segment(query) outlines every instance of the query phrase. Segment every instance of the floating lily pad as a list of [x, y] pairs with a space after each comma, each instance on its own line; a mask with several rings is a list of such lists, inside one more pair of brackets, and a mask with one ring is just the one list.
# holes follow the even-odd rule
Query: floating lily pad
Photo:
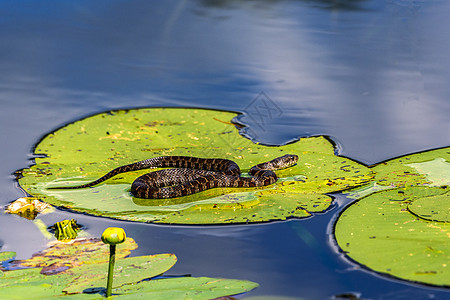
[[387, 189], [408, 187], [413, 186], [441, 186], [450, 185], [450, 147], [412, 154], [404, 156], [381, 163], [375, 165], [371, 167], [375, 175], [374, 179], [369, 184], [346, 191], [346, 196], [350, 198], [357, 199], [378, 191]]
[[[114, 269], [114, 275], [113, 288], [117, 288], [127, 284], [135, 283], [145, 279], [154, 277], [162, 274], [171, 268], [176, 263], [177, 259], [175, 255], [171, 254], [157, 254], [159, 255], [154, 255], [134, 257], [130, 257], [118, 260]], [[105, 284], [105, 271], [108, 267], [108, 263], [103, 263], [99, 264], [87, 264], [67, 271], [65, 274], [72, 276], [73, 279], [62, 292], [69, 293], [80, 293], [86, 290], [93, 289], [102, 289]]]
[[[332, 144], [324, 137], [303, 138], [294, 143], [277, 147], [260, 145], [241, 136], [235, 125], [230, 122], [237, 114], [228, 112], [196, 109], [153, 108], [147, 109], [125, 110], [103, 113], [70, 124], [48, 135], [36, 146], [35, 153], [44, 157], [37, 157], [33, 166], [19, 172], [19, 184], [29, 193], [51, 204], [74, 210], [113, 218], [143, 222], [208, 224], [254, 222], [281, 220], [291, 217], [308, 217], [312, 212], [323, 211], [329, 207], [332, 199], [324, 194], [361, 185], [372, 178], [372, 173], [368, 168], [349, 159], [336, 156]], [[119, 175], [94, 188], [75, 190], [50, 190], [46, 188], [69, 184], [76, 185], [92, 181], [119, 166], [153, 157], [175, 155], [230, 159], [236, 161], [244, 173], [255, 165], [286, 154], [297, 154], [301, 158], [296, 166], [276, 172], [280, 180], [276, 184], [261, 188], [218, 188], [179, 198], [156, 200], [133, 198], [129, 191], [132, 181], [147, 170]]]
[[[20, 260], [14, 261], [13, 265], [17, 267], [27, 267], [29, 268], [44, 267], [44, 273], [46, 268], [56, 264], [67, 266], [66, 269], [87, 264], [105, 263], [109, 261], [109, 246], [105, 244], [98, 238], [94, 238], [86, 239], [82, 238], [69, 243], [54, 242], [52, 246], [40, 252], [34, 254], [32, 258], [24, 260]], [[116, 256], [118, 260], [129, 255], [131, 251], [137, 248], [137, 245], [132, 238], [127, 238], [117, 249]]]
[[73, 240], [77, 237], [79, 232], [81, 231], [81, 227], [74, 218], [69, 220], [65, 220], [58, 222], [57, 222], [50, 227], [50, 230], [53, 231], [55, 238], [60, 241], [68, 241], [66, 242]]
[[[23, 260], [13, 266], [18, 267], [30, 266], [31, 268], [0, 272], [0, 295], [6, 299], [47, 299], [57, 297], [63, 297], [85, 299], [105, 299], [101, 294], [86, 294], [94, 292], [100, 292], [105, 289], [108, 264], [105, 260], [97, 259], [103, 255], [107, 261], [108, 255], [104, 255], [104, 249], [98, 248], [98, 239], [85, 239], [84, 241], [78, 240], [78, 243], [58, 243], [50, 248], [35, 255], [30, 260]], [[180, 277], [151, 279], [170, 269], [176, 263], [177, 257], [172, 254], [158, 254], [146, 256], [118, 258], [115, 264], [113, 297], [136, 299], [136, 298], [167, 299], [206, 299], [243, 293], [255, 288], [259, 285], [251, 281], [200, 277]], [[137, 246], [133, 240], [127, 237], [128, 247], [121, 244], [117, 248], [120, 257], [128, 250], [120, 251], [122, 247], [130, 249], [130, 245]], [[48, 271], [55, 265], [60, 267], [52, 273]], [[90, 253], [94, 259], [92, 261], [87, 258]], [[71, 251], [73, 244], [77, 250]], [[81, 254], [81, 262], [76, 262]]]
[[226, 295], [232, 295], [250, 291], [259, 285], [249, 281], [201, 277], [197, 278], [191, 277], [179, 277], [181, 278], [161, 279], [141, 282], [135, 287], [125, 286], [119, 289], [114, 290], [115, 293], [126, 293], [119, 299], [190, 299], [207, 300], [217, 298]]
[[444, 158], [445, 156], [448, 160], [450, 157], [449, 153], [450, 149], [448, 148], [440, 150], [432, 151], [429, 154], [439, 155], [442, 151], [442, 157], [436, 158], [430, 161], [414, 163], [407, 164], [407, 166], [412, 167], [419, 173], [425, 175], [430, 184], [435, 186], [448, 185], [450, 184], [450, 163]]
[[385, 162], [372, 167], [376, 174], [374, 180], [380, 185], [398, 187], [417, 186], [426, 184], [434, 186], [449, 185], [450, 183], [450, 147], [439, 149], [413, 154], [405, 156]]
[[417, 201], [421, 202], [431, 199], [442, 199], [447, 196], [446, 209], [448, 210], [449, 203], [447, 189], [435, 187], [408, 187], [410, 188], [392, 189], [378, 192], [361, 199], [343, 211], [336, 224], [335, 235], [339, 246], [351, 259], [373, 270], [407, 280], [443, 286], [450, 286], [450, 269], [448, 264], [450, 260], [450, 223], [428, 221], [418, 217], [410, 212], [410, 207]]
[[57, 296], [62, 296], [62, 288], [71, 281], [69, 276], [59, 274], [50, 276], [41, 274], [41, 268], [33, 268], [31, 269], [25, 269], [10, 271], [5, 271], [0, 279], [0, 294], [6, 299], [46, 299]]
[[450, 147], [405, 156], [381, 163], [372, 168], [377, 172], [374, 181], [370, 184], [347, 193], [348, 196], [359, 200], [351, 205], [342, 212], [336, 223], [335, 236], [339, 246], [349, 257], [373, 270], [400, 278], [429, 284], [450, 286], [450, 270], [448, 264], [450, 260], [450, 238], [449, 233], [450, 227], [449, 218], [450, 200], [448, 188], [450, 181]]
[[432, 221], [446, 222], [450, 222], [450, 192], [440, 195], [426, 197], [418, 199], [411, 203], [408, 207], [409, 211], [418, 216], [424, 219]]
[[0, 262], [9, 260], [15, 257], [16, 255], [16, 253], [11, 251], [8, 251], [4, 252], [0, 252]]
[[53, 212], [54, 208], [48, 204], [40, 201], [32, 197], [21, 197], [16, 200], [7, 206], [5, 212], [18, 215], [27, 219], [34, 220], [38, 214], [43, 214]]

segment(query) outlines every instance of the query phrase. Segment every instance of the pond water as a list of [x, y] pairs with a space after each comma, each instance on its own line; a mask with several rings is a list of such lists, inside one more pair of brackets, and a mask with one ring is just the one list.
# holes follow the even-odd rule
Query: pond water
[[[11, 173], [32, 164], [33, 147], [44, 135], [70, 122], [89, 115], [113, 109], [143, 107], [198, 107], [242, 112], [240, 121], [249, 125], [246, 136], [264, 144], [283, 144], [301, 136], [328, 135], [336, 144], [337, 153], [370, 165], [394, 157], [450, 144], [450, 38], [450, 3], [446, 1], [371, 0], [335, 1], [329, 0], [175, 1], [109, 1], [0, 1], [0, 8], [0, 163], [0, 202], [2, 206], [23, 195]], [[245, 226], [165, 226], [125, 222], [62, 211], [40, 217], [47, 224], [74, 217], [94, 236], [99, 236], [106, 226], [121, 226], [140, 244], [134, 255], [174, 252], [180, 260], [169, 274], [249, 279], [261, 286], [246, 296], [270, 295], [309, 299], [326, 299], [336, 295], [353, 292], [365, 299], [444, 299], [450, 295], [450, 290], [422, 286], [377, 275], [349, 262], [334, 246], [331, 229], [335, 215], [350, 201], [337, 194], [333, 208], [312, 218]], [[2, 251], [16, 251], [19, 258], [26, 258], [46, 247], [46, 241], [32, 222], [12, 215], [0, 214], [0, 245]]]

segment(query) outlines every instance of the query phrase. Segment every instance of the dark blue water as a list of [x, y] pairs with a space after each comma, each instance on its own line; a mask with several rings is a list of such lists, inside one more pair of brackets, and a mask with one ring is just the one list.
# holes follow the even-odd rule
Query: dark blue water
[[[0, 1], [0, 204], [4, 205], [23, 195], [10, 174], [31, 164], [33, 145], [45, 134], [67, 123], [98, 112], [121, 108], [168, 106], [222, 109], [243, 112], [240, 121], [250, 125], [245, 135], [266, 144], [283, 144], [300, 136], [329, 135], [336, 143], [339, 154], [370, 164], [397, 156], [450, 144], [450, 38], [450, 3], [446, 1], [381, 0], [359, 1], [281, 1], [108, 1]], [[246, 279], [258, 282], [261, 286], [248, 295], [269, 295], [324, 299], [341, 293], [356, 292], [368, 299], [445, 299], [449, 291], [411, 284], [375, 275], [348, 262], [334, 247], [330, 241], [333, 218], [347, 200], [340, 199], [332, 210], [308, 219], [247, 226], [186, 227], [128, 223], [61, 211], [41, 217], [46, 224], [74, 217], [93, 235], [100, 235], [106, 226], [121, 226], [140, 244], [135, 255], [174, 252], [180, 260], [171, 271], [171, 275], [186, 274]], [[2, 213], [0, 217], [0, 249], [16, 251], [21, 259], [45, 247], [46, 241], [30, 221]], [[257, 110], [253, 104], [262, 92], [264, 101]]]

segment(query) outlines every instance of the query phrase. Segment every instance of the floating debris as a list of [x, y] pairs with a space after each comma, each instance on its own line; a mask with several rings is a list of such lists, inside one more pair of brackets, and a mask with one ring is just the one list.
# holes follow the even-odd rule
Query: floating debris
[[54, 234], [54, 235], [58, 241], [64, 241], [62, 242], [74, 240], [78, 235], [78, 233], [81, 229], [82, 226], [78, 224], [76, 220], [75, 219], [72, 219], [68, 220], [64, 220], [56, 223], [50, 227], [48, 228], [55, 233]]
[[31, 197], [22, 197], [9, 204], [5, 211], [11, 214], [16, 214], [27, 219], [34, 220], [39, 213], [47, 213], [53, 211], [54, 208], [50, 205], [35, 198]]

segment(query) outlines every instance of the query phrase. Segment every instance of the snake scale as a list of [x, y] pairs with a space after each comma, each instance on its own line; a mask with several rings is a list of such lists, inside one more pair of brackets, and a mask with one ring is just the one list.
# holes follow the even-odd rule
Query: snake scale
[[121, 173], [145, 169], [158, 168], [171, 168], [148, 173], [139, 177], [132, 183], [131, 192], [136, 198], [159, 199], [178, 197], [189, 195], [213, 188], [222, 187], [258, 187], [272, 184], [277, 181], [277, 177], [273, 170], [285, 168], [295, 165], [298, 160], [298, 156], [288, 154], [254, 166], [250, 169], [249, 174], [252, 177], [242, 177], [240, 167], [234, 162], [227, 159], [211, 159], [182, 156], [165, 156], [152, 158], [118, 167], [96, 180], [86, 184], [75, 186], [69, 186], [53, 187], [49, 189], [77, 189], [91, 187], [100, 183]]

